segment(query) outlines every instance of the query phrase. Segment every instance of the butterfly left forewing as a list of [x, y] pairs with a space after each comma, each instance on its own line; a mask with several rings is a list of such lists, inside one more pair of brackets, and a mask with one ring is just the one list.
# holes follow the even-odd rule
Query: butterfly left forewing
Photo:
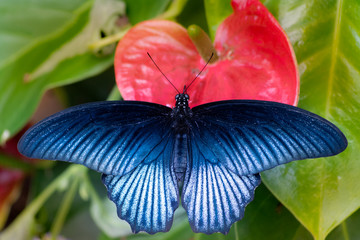
[[140, 163], [141, 163], [150, 150], [154, 148], [158, 143], [162, 141], [163, 135], [171, 123], [167, 117], [171, 109], [161, 105], [143, 102], [119, 101], [99, 102], [89, 103], [72, 107], [51, 116], [36, 124], [25, 133], [19, 142], [18, 147], [19, 151], [24, 155], [31, 158], [66, 161], [81, 164], [92, 169], [106, 174], [121, 175], [128, 173]]

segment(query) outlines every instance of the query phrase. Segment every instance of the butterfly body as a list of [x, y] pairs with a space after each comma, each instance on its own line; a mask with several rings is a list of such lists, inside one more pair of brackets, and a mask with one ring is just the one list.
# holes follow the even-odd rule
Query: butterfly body
[[190, 225], [194, 231], [210, 234], [216, 232], [227, 233], [233, 223], [242, 218], [247, 204], [253, 199], [255, 189], [260, 183], [260, 172], [294, 160], [331, 156], [343, 151], [347, 145], [346, 138], [336, 126], [319, 116], [293, 106], [272, 102], [244, 100], [234, 100], [215, 102], [202, 105], [190, 109], [188, 104], [189, 96], [184, 93], [176, 95], [176, 103], [174, 108], [152, 103], [132, 101], [98, 102], [72, 107], [43, 120], [34, 126], [23, 136], [18, 145], [19, 152], [28, 157], [65, 161], [82, 164], [92, 169], [103, 173], [102, 180], [108, 191], [108, 197], [115, 203], [119, 217], [129, 222], [134, 232], [145, 231], [152, 234], [167, 231], [171, 228], [174, 212], [181, 202], [188, 214]]
[[184, 179], [184, 175], [187, 167], [187, 161], [188, 155], [187, 157], [188, 147], [188, 134], [190, 133], [192, 112], [188, 104], [189, 96], [183, 93], [184, 94], [179, 94], [175, 96], [176, 103], [174, 107], [171, 112], [171, 117], [173, 122], [171, 127], [174, 132], [175, 137], [173, 166], [175, 173], [177, 179], [181, 186]]

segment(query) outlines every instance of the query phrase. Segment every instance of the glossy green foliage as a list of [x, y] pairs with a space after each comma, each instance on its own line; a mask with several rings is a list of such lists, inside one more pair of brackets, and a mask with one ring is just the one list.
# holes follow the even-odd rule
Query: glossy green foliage
[[126, 14], [131, 24], [135, 24], [155, 17], [164, 12], [170, 1], [168, 0], [155, 0], [151, 1], [147, 0], [136, 0], [138, 1], [130, 0], [125, 0], [126, 6]]
[[355, 240], [360, 239], [360, 233], [359, 229], [360, 223], [360, 212], [359, 210], [353, 214], [342, 223], [330, 233], [326, 239], [327, 240]]
[[208, 25], [210, 36], [213, 40], [214, 39], [217, 28], [222, 21], [231, 14], [233, 13], [233, 10], [230, 3], [232, 1], [228, 0], [224, 1], [224, 0], [221, 1], [217, 0], [204, 0], [206, 17]]
[[300, 227], [303, 228], [301, 225], [283, 205], [269, 192], [266, 187], [262, 183], [258, 188], [253, 202], [249, 204], [246, 210], [244, 219], [236, 223], [237, 236], [241, 236], [241, 239], [246, 240], [259, 240], [266, 239], [270, 240], [287, 239], [292, 239]]
[[301, 77], [301, 90], [299, 107], [309, 110], [328, 119], [338, 126], [347, 136], [349, 143], [348, 149], [343, 153], [335, 157], [297, 162], [281, 166], [262, 174], [263, 180], [270, 189], [280, 200], [312, 234], [315, 239], [324, 239], [327, 234], [351, 214], [360, 207], [360, 187], [358, 180], [360, 173], [359, 149], [360, 145], [360, 127], [358, 123], [360, 104], [360, 64], [359, 60], [360, 52], [360, 2], [355, 0], [309, 1], [270, 1], [265, 2], [286, 31], [293, 45], [298, 60]]
[[0, 24], [0, 43], [1, 47], [0, 58], [0, 143], [4, 142], [18, 131], [29, 119], [36, 107], [44, 91], [49, 88], [71, 83], [80, 80], [98, 73], [112, 65], [113, 55], [111, 50], [108, 54], [102, 52], [95, 52], [87, 46], [97, 41], [105, 34], [111, 34], [117, 26], [110, 24], [116, 20], [113, 18], [124, 13], [124, 3], [114, 0], [104, 0], [88, 1], [84, 0], [70, 1], [39, 1], [13, 0], [0, 2], [0, 11], [1, 15]]

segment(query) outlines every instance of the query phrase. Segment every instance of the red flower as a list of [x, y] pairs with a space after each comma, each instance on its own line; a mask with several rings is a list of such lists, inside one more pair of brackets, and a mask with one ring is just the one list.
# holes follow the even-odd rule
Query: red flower
[[[273, 16], [269, 12], [258, 0], [233, 0], [232, 4], [234, 11], [218, 28], [214, 43], [219, 59], [214, 63], [209, 65], [189, 89], [191, 107], [208, 102], [230, 99], [254, 99], [274, 101], [295, 105], [297, 104], [299, 89], [299, 79], [294, 52], [284, 32]], [[152, 20], [143, 22], [133, 27], [119, 43], [116, 50], [115, 61], [115, 69], [117, 84], [124, 99], [154, 102], [170, 106], [174, 106], [176, 91], [161, 74], [147, 56], [146, 52], [150, 53], [155, 61], [181, 93], [184, 85], [188, 85], [205, 63], [183, 27], [176, 23], [162, 20]]]

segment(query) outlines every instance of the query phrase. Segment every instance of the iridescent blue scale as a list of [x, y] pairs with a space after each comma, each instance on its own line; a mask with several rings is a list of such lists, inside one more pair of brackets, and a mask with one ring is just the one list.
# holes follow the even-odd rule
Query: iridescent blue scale
[[[189, 96], [183, 93], [176, 96], [176, 106], [172, 109], [158, 104], [134, 101], [97, 102], [72, 107], [47, 118], [35, 125], [23, 136], [18, 145], [19, 151], [26, 157], [65, 161], [82, 164], [92, 169], [103, 173], [102, 180], [107, 188], [109, 198], [116, 204], [119, 217], [129, 222], [134, 232], [145, 231], [152, 234], [167, 231], [171, 228], [174, 212], [179, 205], [180, 197], [183, 206], [187, 212], [190, 224], [194, 231], [210, 234], [216, 232], [227, 233], [233, 223], [242, 218], [247, 204], [253, 199], [255, 189], [260, 183], [259, 172], [296, 160], [331, 156], [341, 152], [347, 147], [347, 140], [341, 131], [330, 122], [314, 114], [296, 107], [274, 102], [242, 100], [219, 101], [198, 106], [190, 109], [188, 105]], [[182, 190], [179, 194], [179, 185]]]

